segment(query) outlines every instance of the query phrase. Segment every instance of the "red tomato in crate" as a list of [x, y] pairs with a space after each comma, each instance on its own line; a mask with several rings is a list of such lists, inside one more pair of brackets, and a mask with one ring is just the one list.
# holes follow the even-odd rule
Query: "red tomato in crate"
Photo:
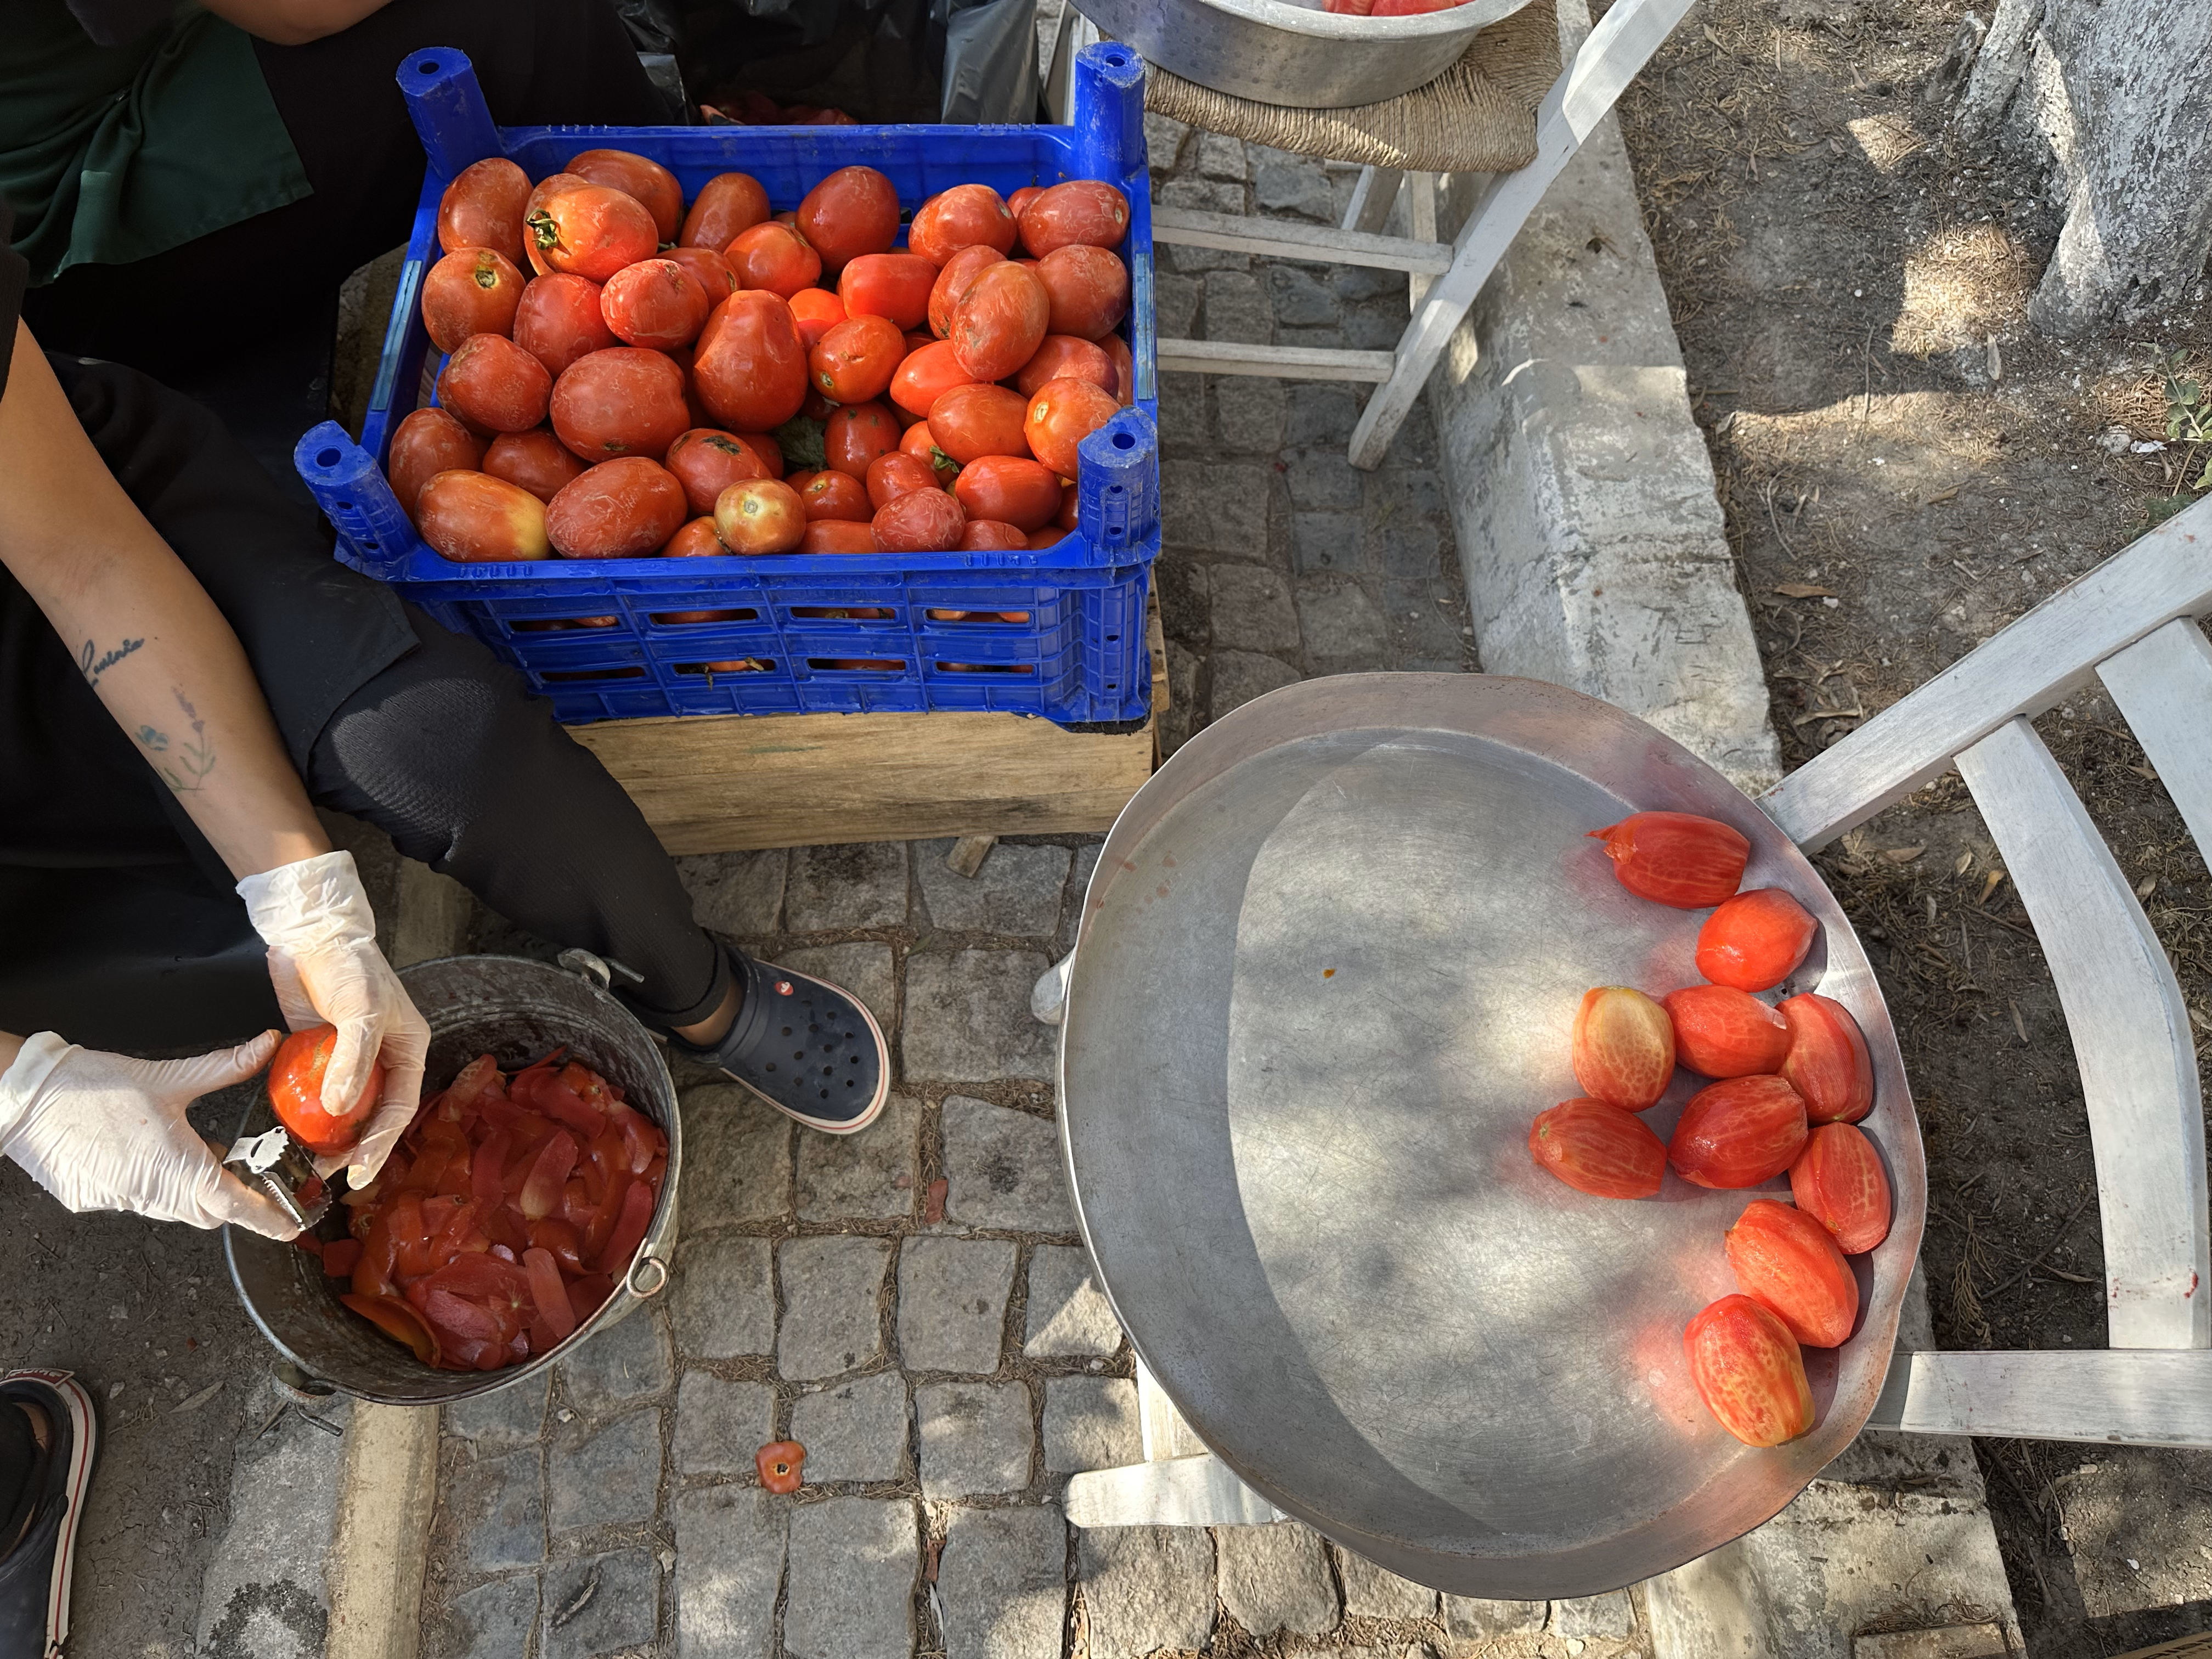
[[429, 478], [442, 471], [479, 470], [486, 453], [484, 442], [447, 410], [434, 406], [410, 411], [395, 428], [387, 449], [386, 474], [396, 497], [410, 519], [415, 518], [419, 494]]
[[620, 149], [603, 149], [580, 152], [568, 161], [565, 171], [630, 196], [646, 208], [653, 220], [658, 243], [674, 242], [683, 216], [683, 193], [678, 180], [666, 167], [644, 156]]
[[1047, 188], [1019, 210], [1020, 240], [1029, 253], [1041, 260], [1060, 247], [1080, 243], [1109, 250], [1118, 247], [1127, 235], [1130, 216], [1127, 197], [1112, 185], [1091, 179], [1069, 179]]
[[644, 456], [658, 461], [691, 423], [682, 369], [665, 354], [643, 348], [616, 347], [592, 354], [567, 369], [554, 387], [550, 407], [553, 428], [563, 443], [587, 461], [597, 463], [614, 457]]
[[[660, 550], [662, 557], [727, 556], [728, 550], [721, 544], [712, 514], [694, 519], [685, 523]], [[661, 613], [653, 617], [656, 622], [665, 623], [702, 622], [720, 619], [729, 613], [701, 611]]]
[[840, 276], [836, 292], [849, 317], [872, 315], [890, 319], [902, 331], [921, 327], [928, 315], [930, 298], [939, 273], [937, 265], [914, 253], [889, 252], [863, 255], [848, 263]]
[[714, 307], [706, 291], [683, 265], [669, 258], [644, 259], [614, 274], [604, 285], [600, 297], [603, 315], [611, 331], [628, 345], [665, 350], [692, 343]]
[[1024, 432], [1031, 453], [1060, 477], [1072, 480], [1077, 476], [1079, 447], [1082, 440], [1112, 419], [1121, 407], [1111, 395], [1089, 382], [1062, 377], [1048, 382], [1029, 400]]
[[718, 500], [714, 520], [722, 543], [733, 553], [749, 556], [776, 555], [799, 550], [807, 528], [807, 516], [801, 498], [787, 484], [776, 480], [756, 479], [731, 485]]
[[1668, 1144], [1668, 1158], [1684, 1178], [1708, 1188], [1733, 1189], [1753, 1187], [1785, 1171], [1802, 1151], [1808, 1134], [1802, 1101], [1780, 1078], [1754, 1075], [1710, 1085], [1687, 1103]]
[[810, 351], [832, 327], [848, 319], [844, 307], [836, 295], [826, 289], [813, 288], [801, 289], [789, 297], [794, 321], [802, 341]]
[[1098, 342], [1115, 365], [1118, 383], [1115, 392], [1119, 404], [1126, 408], [1135, 402], [1133, 361], [1127, 343], [1117, 333], [1109, 333]]
[[1048, 334], [1036, 354], [1018, 370], [1014, 385], [1025, 399], [1032, 396], [1050, 380], [1060, 377], [1087, 380], [1111, 394], [1118, 392], [1118, 375], [1113, 362], [1104, 349], [1090, 339], [1063, 334]]
[[842, 407], [833, 411], [824, 426], [823, 442], [827, 468], [864, 480], [875, 459], [900, 450], [900, 429], [889, 410], [878, 402], [865, 402]]
[[908, 230], [908, 246], [912, 252], [941, 268], [956, 253], [971, 246], [985, 246], [1002, 255], [1011, 252], [1019, 232], [1014, 215], [995, 189], [978, 182], [955, 185], [930, 198], [915, 214]]
[[870, 523], [859, 523], [834, 519], [818, 519], [807, 525], [799, 551], [808, 554], [869, 555], [880, 551]]
[[525, 432], [504, 434], [495, 439], [483, 455], [481, 469], [489, 475], [520, 487], [544, 501], [550, 502], [555, 494], [585, 470], [586, 464], [562, 444], [555, 434], [541, 428]]
[[1869, 1137], [1850, 1123], [1830, 1122], [1812, 1127], [1804, 1148], [1789, 1170], [1792, 1195], [1799, 1208], [1821, 1224], [1834, 1237], [1838, 1248], [1848, 1255], [1871, 1250], [1886, 1237], [1892, 1220], [1892, 1194], [1879, 1156]]
[[887, 390], [905, 354], [904, 339], [893, 321], [876, 314], [858, 314], [832, 326], [807, 354], [811, 388], [832, 402], [842, 404], [860, 404], [879, 398]]
[[1778, 1072], [1805, 1098], [1809, 1120], [1815, 1124], [1838, 1121], [1851, 1123], [1864, 1118], [1873, 1108], [1874, 1084], [1870, 1056], [1862, 1031], [1847, 1009], [1832, 999], [1810, 992], [1785, 1000], [1776, 1007], [1789, 1029], [1789, 1049]]
[[795, 227], [771, 221], [754, 227], [731, 240], [723, 252], [744, 289], [765, 289], [787, 299], [803, 289], [816, 286], [823, 271], [821, 256]]
[[1044, 529], [1031, 532], [1029, 538], [1028, 544], [1030, 550], [1042, 550], [1056, 544], [1072, 532], [1056, 526], [1048, 526]]
[[653, 256], [659, 240], [652, 214], [635, 198], [617, 190], [585, 181], [576, 175], [561, 174], [542, 183], [533, 193], [526, 222], [532, 264], [545, 271], [574, 274], [603, 283], [623, 267]]
[[544, 420], [552, 386], [551, 376], [533, 356], [502, 335], [483, 334], [471, 337], [448, 359], [437, 380], [438, 402], [469, 427], [485, 434], [527, 430]]
[[1027, 533], [1014, 525], [1000, 521], [970, 518], [964, 527], [957, 550], [969, 551], [1026, 550], [1028, 544]]
[[927, 422], [936, 447], [962, 466], [987, 456], [1028, 458], [1030, 451], [1024, 433], [1028, 404], [1018, 393], [1001, 386], [979, 384], [955, 387], [943, 394], [931, 408]]
[[439, 352], [450, 354], [476, 333], [511, 336], [525, 282], [522, 273], [503, 255], [490, 248], [460, 249], [441, 258], [422, 278], [421, 308], [427, 332]]
[[918, 419], [924, 418], [938, 398], [954, 386], [976, 383], [977, 377], [970, 374], [961, 366], [949, 341], [939, 341], [912, 352], [903, 360], [895, 375], [889, 392], [894, 404]]
[[808, 521], [841, 520], [864, 524], [871, 520], [876, 509], [861, 479], [833, 469], [825, 469], [811, 475], [798, 487]]
[[1127, 313], [1130, 298], [1130, 275], [1119, 256], [1108, 250], [1085, 244], [1070, 244], [1043, 257], [1036, 271], [1049, 298], [1049, 332], [1097, 341], [1112, 331]]
[[962, 471], [960, 465], [937, 447], [927, 419], [915, 422], [906, 429], [898, 446], [903, 452], [914, 456], [932, 468], [940, 486], [949, 488]]
[[1778, 1445], [1805, 1433], [1814, 1425], [1814, 1406], [1798, 1343], [1778, 1316], [1746, 1295], [1723, 1297], [1698, 1313], [1685, 1328], [1684, 1345], [1689, 1371], [1700, 1398], [1723, 1427], [1745, 1444], [1761, 1448]]
[[683, 485], [656, 460], [638, 454], [594, 465], [566, 487], [546, 507], [547, 535], [556, 550], [569, 558], [608, 558], [636, 556], [654, 552], [674, 535], [690, 514]]
[[935, 471], [927, 463], [902, 450], [881, 456], [869, 465], [865, 481], [868, 495], [877, 511], [906, 493], [939, 488]]
[[684, 246], [720, 250], [741, 234], [769, 219], [769, 202], [763, 186], [750, 174], [733, 172], [716, 175], [702, 185], [684, 221], [678, 240]]
[[437, 474], [424, 484], [417, 498], [416, 524], [424, 541], [447, 560], [458, 562], [531, 561], [551, 557], [545, 523], [546, 504], [516, 485], [480, 472], [456, 471]]
[[1073, 530], [1078, 526], [1080, 509], [1080, 493], [1077, 485], [1071, 481], [1063, 486], [1060, 507], [1052, 522], [1054, 526], [1064, 530]]
[[951, 490], [971, 519], [1004, 522], [1019, 529], [1024, 534], [1041, 529], [1051, 521], [1060, 505], [1061, 488], [1056, 477], [1044, 465], [1027, 457], [994, 454], [978, 458], [962, 468]]
[[696, 428], [681, 434], [667, 448], [663, 465], [681, 482], [692, 513], [710, 515], [722, 492], [734, 483], [772, 476], [765, 461], [753, 446], [736, 434], [710, 428]]
[[473, 163], [456, 176], [441, 195], [437, 216], [437, 235], [441, 252], [450, 254], [465, 248], [487, 247], [501, 254], [518, 267], [526, 262], [524, 217], [532, 187], [520, 166], [503, 157], [491, 157]]
[[601, 287], [580, 276], [557, 274], [536, 277], [523, 289], [512, 332], [515, 342], [537, 357], [556, 380], [573, 364], [593, 352], [615, 347], [619, 342], [606, 325], [600, 306]]
[[893, 245], [901, 219], [895, 185], [882, 172], [863, 166], [852, 166], [834, 172], [810, 190], [797, 210], [797, 227], [821, 256], [824, 269], [834, 274], [859, 256], [887, 252]]
[[1677, 1058], [1683, 1066], [1708, 1078], [1724, 1079], [1777, 1073], [1787, 1059], [1790, 1041], [1790, 1028], [1783, 1014], [1746, 993], [1728, 987], [1700, 984], [1669, 994], [1662, 1001], [1674, 1028]]
[[897, 553], [951, 550], [958, 547], [965, 528], [965, 515], [956, 499], [947, 492], [934, 487], [903, 492], [878, 509], [871, 525], [877, 542], [884, 551]]
[[927, 313], [929, 331], [939, 338], [947, 337], [951, 332], [954, 313], [980, 271], [991, 265], [1006, 262], [1005, 256], [995, 249], [981, 245], [957, 251], [945, 264], [932, 286]]
[[678, 246], [664, 250], [659, 257], [676, 262], [692, 276], [707, 295], [709, 310], [738, 289], [737, 275], [719, 250], [703, 247]]
[[1701, 908], [1719, 904], [1737, 891], [1749, 854], [1749, 841], [1730, 826], [1699, 815], [1666, 811], [1638, 812], [1606, 829], [1587, 833], [1602, 841], [1620, 884], [1639, 896], [1680, 908]]
[[276, 1116], [294, 1139], [313, 1153], [328, 1155], [349, 1150], [377, 1105], [384, 1081], [384, 1067], [372, 1062], [363, 1090], [354, 1102], [333, 1114], [325, 1109], [323, 1096], [325, 1074], [339, 1035], [334, 1026], [321, 1025], [295, 1032], [281, 1044], [270, 1067], [268, 1091]]
[[1032, 185], [1017, 189], [1007, 199], [1008, 205], [1017, 222], [1018, 230], [1021, 216], [1030, 204], [1043, 193], [1044, 187]]
[[702, 401], [720, 422], [737, 432], [771, 429], [798, 414], [807, 392], [807, 354], [800, 342], [789, 306], [776, 295], [747, 289], [732, 295], [715, 309], [700, 337], [691, 376]]
[[1749, 992], [1765, 990], [1781, 983], [1804, 960], [1817, 932], [1817, 922], [1793, 896], [1778, 888], [1741, 891], [1723, 901], [1701, 927], [1698, 936], [1696, 966], [1709, 981]]
[[1802, 1346], [1836, 1347], [1847, 1340], [1856, 1321], [1860, 1301], [1857, 1282], [1836, 1240], [1816, 1218], [1791, 1206], [1761, 1198], [1747, 1206], [1725, 1235], [1725, 1254], [1741, 1290], [1778, 1316]]
[[1536, 1115], [1528, 1136], [1528, 1152], [1537, 1165], [1570, 1187], [1592, 1196], [1633, 1200], [1653, 1196], [1662, 1188], [1667, 1150], [1654, 1133], [1633, 1115], [1595, 1099], [1583, 1097], [1564, 1102]]
[[757, 431], [750, 431], [737, 434], [759, 454], [773, 478], [782, 479], [786, 475], [786, 467], [780, 445], [770, 433]]
[[980, 381], [994, 381], [1010, 377], [1034, 356], [1048, 330], [1051, 301], [1041, 280], [1026, 267], [1004, 261], [983, 268], [954, 310], [950, 342], [960, 366], [969, 377]]

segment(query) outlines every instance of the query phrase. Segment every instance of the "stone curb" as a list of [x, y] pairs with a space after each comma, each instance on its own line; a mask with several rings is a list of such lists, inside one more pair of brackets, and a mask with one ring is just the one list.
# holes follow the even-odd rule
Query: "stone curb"
[[[1546, 195], [1453, 338], [1429, 386], [1479, 650], [1485, 672], [1537, 678], [1599, 696], [1647, 720], [1754, 793], [1779, 778], [1779, 758], [1749, 614], [1738, 591], [1709, 454], [1687, 404], [1685, 369], [1615, 119], [1609, 114]], [[1438, 206], [1444, 235], [1455, 234], [1482, 180], [1455, 178]], [[1590, 27], [1584, 0], [1561, 0], [1562, 51], [1571, 54]]]

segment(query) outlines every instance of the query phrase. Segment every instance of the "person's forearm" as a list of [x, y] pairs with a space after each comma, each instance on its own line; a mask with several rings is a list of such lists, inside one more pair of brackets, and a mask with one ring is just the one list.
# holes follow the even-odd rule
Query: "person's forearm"
[[0, 457], [7, 457], [0, 491], [0, 557], [52, 623], [96, 695], [234, 874], [243, 877], [327, 852], [330, 846], [286, 752], [238, 638], [212, 600], [122, 490], [93, 447], [27, 329], [18, 324], [4, 398], [0, 398]]
[[380, 9], [388, 0], [201, 0], [206, 9], [243, 30], [275, 46], [301, 46], [339, 32]]
[[26, 1039], [15, 1034], [0, 1031], [0, 1073], [4, 1073], [19, 1055]]

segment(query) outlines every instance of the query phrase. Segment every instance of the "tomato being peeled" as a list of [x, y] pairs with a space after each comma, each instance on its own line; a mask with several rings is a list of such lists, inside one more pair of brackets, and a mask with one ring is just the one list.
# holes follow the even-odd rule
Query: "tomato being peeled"
[[451, 353], [475, 334], [511, 335], [526, 282], [520, 270], [502, 254], [489, 248], [465, 248], [446, 255], [423, 276], [421, 306], [425, 328], [440, 353]]
[[501, 334], [481, 334], [471, 337], [449, 357], [437, 380], [438, 402], [469, 427], [485, 434], [527, 430], [545, 419], [552, 379], [536, 357]]
[[547, 534], [556, 550], [568, 558], [608, 558], [636, 556], [654, 552], [675, 534], [690, 514], [683, 485], [654, 459], [629, 455], [592, 466], [561, 490], [546, 507]]
[[986, 246], [1002, 255], [1011, 252], [1019, 232], [1014, 215], [999, 192], [986, 184], [972, 183], [954, 185], [930, 198], [915, 214], [908, 230], [908, 246], [913, 252], [941, 267], [958, 252], [971, 246]]
[[738, 432], [774, 429], [799, 413], [807, 392], [807, 353], [800, 342], [789, 306], [775, 294], [747, 289], [735, 294], [716, 308], [700, 337], [692, 369], [692, 382], [708, 410], [729, 429]]
[[1808, 1431], [1814, 1425], [1815, 1409], [1799, 1345], [1778, 1316], [1748, 1296], [1735, 1293], [1711, 1304], [1689, 1322], [1684, 1334], [1685, 1352], [1692, 1380], [1702, 1401], [1723, 1428], [1747, 1445], [1762, 1448], [1779, 1445]]
[[1112, 396], [1090, 382], [1063, 377], [1048, 381], [1031, 398], [1027, 406], [1024, 431], [1027, 445], [1036, 458], [1063, 478], [1073, 480], [1077, 477], [1080, 441], [1113, 418], [1121, 407]]
[[797, 226], [821, 256], [824, 268], [834, 275], [856, 257], [889, 251], [895, 240], [901, 218], [896, 188], [883, 173], [863, 165], [838, 169], [819, 182], [803, 198], [797, 211]]
[[1049, 332], [1096, 341], [1113, 331], [1128, 312], [1130, 283], [1127, 268], [1117, 255], [1104, 248], [1078, 243], [1054, 250], [1039, 262], [1036, 275], [1047, 291], [1049, 303]]
[[1532, 1124], [1527, 1145], [1536, 1164], [1577, 1191], [1604, 1198], [1639, 1199], [1653, 1196], [1662, 1188], [1667, 1150], [1656, 1134], [1634, 1115], [1591, 1097], [1565, 1101], [1538, 1115]]
[[1891, 1225], [1893, 1202], [1887, 1179], [1872, 1141], [1854, 1125], [1833, 1121], [1812, 1127], [1804, 1148], [1789, 1170], [1792, 1195], [1798, 1207], [1826, 1228], [1845, 1255], [1871, 1250], [1886, 1237]]
[[489, 475], [519, 486], [545, 502], [585, 470], [586, 464], [559, 441], [556, 434], [541, 428], [525, 432], [501, 434], [483, 453], [482, 470]]
[[1698, 815], [1668, 811], [1637, 812], [1603, 830], [1586, 833], [1603, 842], [1617, 880], [1637, 896], [1681, 908], [1701, 908], [1719, 904], [1736, 892], [1749, 856], [1749, 841], [1729, 825]]
[[888, 319], [903, 331], [920, 327], [927, 317], [931, 295], [939, 274], [937, 265], [915, 253], [886, 252], [863, 255], [848, 263], [839, 278], [836, 293], [848, 316], [872, 315]]
[[338, 1032], [334, 1026], [319, 1025], [294, 1033], [279, 1047], [269, 1070], [268, 1093], [278, 1119], [295, 1139], [315, 1154], [339, 1154], [352, 1147], [378, 1103], [384, 1083], [384, 1067], [372, 1060], [356, 1099], [332, 1112], [325, 1099], [325, 1073], [335, 1052]]
[[963, 465], [987, 456], [1030, 458], [1030, 446], [1024, 434], [1028, 404], [1019, 393], [998, 385], [978, 384], [954, 387], [940, 396], [929, 410], [928, 423], [936, 447]]
[[1708, 981], [1748, 992], [1763, 991], [1782, 983], [1804, 960], [1818, 930], [1816, 920], [1791, 896], [1779, 888], [1740, 891], [1722, 902], [1702, 926], [1698, 935], [1696, 965]]
[[989, 455], [978, 458], [962, 468], [951, 488], [971, 519], [1012, 524], [1025, 535], [1050, 523], [1060, 505], [1061, 486], [1051, 471], [1027, 456]]
[[582, 151], [568, 161], [565, 171], [630, 196], [646, 208], [653, 219], [659, 243], [674, 242], [683, 216], [683, 193], [678, 180], [667, 168], [645, 156], [621, 149], [602, 149]]
[[682, 369], [665, 354], [643, 348], [616, 347], [592, 354], [570, 367], [554, 386], [550, 405], [552, 426], [561, 441], [583, 459], [594, 463], [621, 456], [645, 456], [658, 461], [682, 433], [692, 425]]
[[615, 347], [620, 343], [607, 325], [601, 309], [600, 286], [580, 276], [556, 274], [534, 278], [523, 291], [514, 323], [513, 338], [538, 360], [556, 380], [573, 364], [593, 352]]
[[478, 471], [486, 454], [484, 441], [471, 431], [448, 410], [428, 406], [411, 411], [395, 428], [387, 450], [386, 477], [403, 509], [414, 520], [420, 492], [429, 478], [444, 471]]
[[714, 305], [706, 290], [683, 264], [667, 258], [641, 261], [613, 274], [604, 285], [600, 297], [603, 315], [611, 331], [628, 345], [665, 350], [690, 343], [702, 326]]
[[1802, 1151], [1808, 1136], [1803, 1103], [1779, 1077], [1759, 1076], [1735, 1079], [1711, 1085], [1694, 1096], [1686, 1106], [1668, 1144], [1668, 1159], [1685, 1179], [1707, 1188], [1735, 1189], [1756, 1186], [1785, 1171]]
[[900, 449], [901, 433], [896, 421], [881, 403], [866, 402], [844, 406], [834, 410], [823, 426], [823, 450], [828, 468], [864, 481], [870, 465], [879, 457]]
[[1789, 1047], [1778, 1072], [1805, 1098], [1809, 1120], [1816, 1124], [1835, 1121], [1851, 1123], [1864, 1118], [1873, 1108], [1874, 1082], [1870, 1055], [1863, 1033], [1849, 1011], [1832, 999], [1809, 992], [1784, 1000], [1777, 1008], [1789, 1030]]
[[1708, 1078], [1726, 1079], [1779, 1072], [1788, 1057], [1791, 1032], [1784, 1016], [1747, 994], [1725, 986], [1699, 985], [1672, 993], [1662, 1000], [1674, 1031], [1676, 1056], [1681, 1064]]
[[1620, 1109], [1639, 1113], [1655, 1104], [1670, 1084], [1675, 1066], [1675, 1039], [1670, 1018], [1658, 1002], [1631, 987], [1602, 987], [1586, 992], [1577, 1014], [1571, 1036], [1571, 1062], [1577, 1081], [1593, 1096]]
[[602, 284], [623, 267], [653, 256], [659, 240], [653, 215], [632, 196], [617, 190], [585, 181], [576, 175], [555, 175], [566, 181], [549, 191], [547, 180], [534, 191], [526, 222], [532, 262], [549, 271], [579, 275]]
[[1762, 1198], [1748, 1205], [1724, 1236], [1725, 1254], [1741, 1290], [1778, 1316], [1802, 1346], [1834, 1347], [1847, 1340], [1856, 1321], [1860, 1300], [1857, 1282], [1836, 1240], [1817, 1219], [1792, 1206]]
[[738, 235], [769, 218], [769, 202], [764, 188], [752, 175], [733, 172], [715, 175], [701, 186], [683, 223], [678, 240], [684, 246], [722, 249]]
[[441, 195], [437, 216], [437, 234], [441, 251], [448, 254], [467, 248], [488, 248], [498, 252], [519, 267], [526, 261], [524, 218], [532, 186], [519, 165], [503, 157], [489, 157], [472, 164], [458, 173]]
[[807, 354], [812, 386], [834, 403], [854, 405], [879, 398], [887, 391], [905, 353], [904, 338], [894, 321], [877, 314], [855, 314], [830, 328]]
[[710, 428], [696, 428], [681, 434], [667, 449], [663, 463], [682, 484], [693, 514], [711, 514], [722, 492], [734, 483], [772, 476], [767, 465], [754, 446], [736, 434]]
[[552, 556], [545, 526], [546, 503], [517, 485], [478, 471], [453, 471], [437, 474], [424, 483], [417, 497], [416, 520], [423, 540], [442, 557], [455, 562], [533, 561]]

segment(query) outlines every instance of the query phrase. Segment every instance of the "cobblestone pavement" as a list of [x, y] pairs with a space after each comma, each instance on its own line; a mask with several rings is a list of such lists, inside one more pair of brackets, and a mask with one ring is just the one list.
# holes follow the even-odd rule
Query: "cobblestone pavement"
[[[1029, 1018], [1030, 984], [1067, 947], [1097, 842], [1068, 836], [1000, 843], [972, 881], [945, 868], [948, 842], [822, 848], [682, 860], [701, 921], [757, 953], [848, 986], [870, 1004], [893, 1042], [899, 1085], [879, 1123], [848, 1140], [805, 1132], [730, 1085], [679, 1076], [687, 1136], [678, 1265], [669, 1291], [542, 1382], [447, 1410], [424, 1626], [427, 1659], [588, 1659], [635, 1653], [694, 1659], [1116, 1659], [1165, 1650], [1401, 1659], [1465, 1653], [1607, 1656], [1644, 1649], [1627, 1595], [1546, 1605], [1442, 1598], [1335, 1550], [1304, 1527], [1072, 1530], [1059, 1509], [1068, 1474], [1140, 1459], [1132, 1358], [1079, 1247], [1060, 1166], [1049, 1075], [1055, 1034]], [[1417, 408], [1378, 472], [1356, 473], [1343, 456], [1361, 393], [1340, 386], [1169, 375], [1162, 386], [1165, 543], [1157, 572], [1173, 679], [1164, 747], [1252, 697], [1310, 675], [1369, 669], [1470, 670], [1475, 663], [1428, 413]], [[1164, 249], [1158, 283], [1164, 334], [1383, 347], [1405, 326], [1403, 278]], [[1150, 119], [1160, 201], [1326, 220], [1339, 211], [1352, 174]], [[752, 1469], [757, 1446], [788, 1436], [807, 1447], [805, 1489], [789, 1498], [764, 1494]], [[491, 921], [477, 948], [538, 948]]]

